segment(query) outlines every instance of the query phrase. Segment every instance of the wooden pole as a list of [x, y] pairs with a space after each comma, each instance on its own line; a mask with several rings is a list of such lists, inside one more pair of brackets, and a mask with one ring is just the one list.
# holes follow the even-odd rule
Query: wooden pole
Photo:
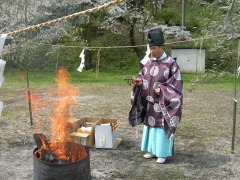
[[182, 0], [182, 30], [186, 28], [185, 23], [185, 13], [186, 5], [185, 0]]
[[239, 53], [240, 49], [240, 41], [239, 39], [238, 46], [238, 58], [237, 62], [235, 59], [234, 64], [234, 99], [233, 97], [234, 103], [233, 119], [232, 135], [232, 141], [231, 152], [234, 153], [235, 145], [236, 128], [236, 121], [237, 105], [236, 93], [236, 89], [237, 73], [237, 64], [239, 60], [240, 52]]
[[31, 127], [33, 127], [33, 122], [32, 113], [31, 98], [31, 94], [29, 82], [29, 78], [28, 67], [27, 70], [27, 81], [28, 95], [28, 102], [29, 106], [30, 120]]
[[101, 48], [99, 48], [97, 55], [96, 69], [96, 78], [99, 78], [99, 73], [100, 59], [100, 52]]

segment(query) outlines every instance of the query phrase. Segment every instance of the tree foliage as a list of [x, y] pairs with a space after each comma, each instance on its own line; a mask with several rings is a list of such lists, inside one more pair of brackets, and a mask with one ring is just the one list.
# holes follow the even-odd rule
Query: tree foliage
[[[222, 34], [229, 34], [220, 38], [204, 40], [203, 45], [208, 49], [207, 58], [207, 64], [209, 68], [215, 64], [219, 64], [219, 69], [223, 68], [231, 57], [235, 57], [236, 53], [232, 40], [236, 43], [240, 33], [239, 26], [239, 16], [240, 2], [235, 0], [223, 1], [186, 0], [186, 30], [184, 31], [180, 28], [181, 24], [181, 0], [170, 0], [166, 1], [162, 0], [129, 0], [124, 3], [110, 7], [105, 10], [63, 21], [53, 25], [40, 28], [32, 32], [26, 32], [16, 36], [11, 43], [7, 43], [8, 47], [4, 52], [4, 57], [11, 63], [6, 63], [12, 67], [20, 65], [26, 66], [31, 62], [32, 66], [41, 68], [49, 63], [55, 68], [57, 60], [59, 64], [74, 64], [73, 68], [79, 65], [79, 53], [81, 48], [76, 49], [51, 47], [46, 47], [46, 44], [82, 46], [112, 46], [116, 45], [125, 46], [129, 45], [133, 46], [147, 44], [146, 37], [148, 30], [155, 27], [162, 27], [164, 31], [167, 41], [183, 40], [205, 36], [214, 36]], [[32, 25], [47, 21], [101, 5], [110, 1], [106, 0], [96, 1], [98, 0], [68, 0], [64, 1], [54, 0], [26, 0], [22, 1], [6, 0], [1, 0], [0, 11], [1, 18], [0, 25], [0, 33], [6, 33]], [[137, 63], [142, 59], [145, 54], [145, 47], [134, 47], [125, 52], [135, 58]], [[96, 59], [96, 52], [90, 49], [87, 53], [86, 58], [86, 65], [87, 69], [91, 69], [95, 67]], [[107, 52], [104, 57], [108, 63], [108, 58], [112, 60], [112, 57]], [[31, 59], [25, 54], [31, 54]], [[113, 41], [107, 39], [112, 36]], [[137, 56], [132, 56], [133, 51]], [[221, 7], [227, 7], [223, 11]], [[199, 47], [198, 42], [194, 45]], [[179, 44], [179, 46], [184, 46], [184, 44]], [[34, 52], [39, 54], [34, 55]]]

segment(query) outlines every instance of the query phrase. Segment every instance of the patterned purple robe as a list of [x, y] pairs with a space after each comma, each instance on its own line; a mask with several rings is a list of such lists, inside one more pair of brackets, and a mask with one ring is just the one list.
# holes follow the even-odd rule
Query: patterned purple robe
[[[147, 126], [159, 128], [163, 128], [166, 130], [166, 134], [168, 138], [175, 133], [176, 128], [180, 121], [182, 113], [182, 88], [183, 82], [181, 76], [180, 70], [175, 58], [167, 56], [166, 58], [159, 60], [149, 60], [145, 65], [140, 72], [138, 76], [139, 79], [142, 79], [143, 83], [143, 87], [138, 87], [134, 86], [131, 96], [131, 109], [129, 115], [129, 121], [132, 126], [142, 123]], [[158, 96], [153, 89], [160, 88], [162, 93]]]

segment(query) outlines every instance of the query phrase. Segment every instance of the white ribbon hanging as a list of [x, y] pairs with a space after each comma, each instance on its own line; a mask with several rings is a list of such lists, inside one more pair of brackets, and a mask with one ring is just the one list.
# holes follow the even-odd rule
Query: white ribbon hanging
[[240, 73], [240, 65], [237, 70], [237, 79]]
[[[1, 59], [0, 60], [0, 88], [4, 80], [3, 74], [6, 62], [7, 61], [5, 61]], [[0, 37], [0, 56], [1, 54], [2, 53], [6, 38], [7, 38], [7, 34], [2, 34]], [[0, 118], [1, 116], [1, 115], [3, 107], [3, 102], [0, 101]]]
[[3, 49], [7, 35], [8, 34], [2, 34], [0, 38], [0, 55], [1, 53], [3, 50]]
[[145, 57], [140, 61], [144, 66], [146, 64], [149, 59], [150, 52], [150, 48], [148, 43], [147, 48], [146, 54]]
[[0, 60], [0, 88], [4, 80], [3, 74], [6, 62], [7, 61], [5, 61], [1, 59]]
[[0, 118], [1, 116], [1, 115], [3, 107], [3, 102], [0, 101]]
[[5, 61], [1, 59], [0, 60], [0, 77], [4, 76], [3, 75], [4, 70], [6, 62], [7, 61]]
[[4, 81], [4, 77], [1, 77], [0, 80], [0, 87], [1, 87]]
[[82, 70], [85, 66], [84, 62], [85, 64], [85, 53], [84, 55], [85, 47], [80, 54], [79, 57], [81, 58], [81, 62], [77, 70], [77, 71], [82, 72]]

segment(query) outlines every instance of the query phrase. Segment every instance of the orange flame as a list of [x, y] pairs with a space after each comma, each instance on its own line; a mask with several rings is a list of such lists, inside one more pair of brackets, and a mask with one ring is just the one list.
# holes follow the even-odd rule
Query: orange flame
[[[56, 92], [50, 88], [48, 95], [47, 100], [41, 101], [39, 96], [31, 96], [32, 106], [36, 113], [43, 109], [43, 108], [47, 108], [51, 110], [49, 116], [51, 120], [50, 122], [51, 134], [51, 138], [49, 146], [43, 145], [39, 151], [38, 151], [41, 157], [41, 150], [46, 150], [51, 152], [59, 159], [64, 160], [68, 160], [72, 162], [81, 159], [87, 155], [87, 154], [84, 148], [80, 154], [79, 150], [79, 146], [70, 145], [70, 148], [68, 143], [69, 139], [69, 134], [71, 133], [71, 129], [69, 129], [68, 124], [73, 121], [72, 113], [71, 111], [74, 106], [76, 106], [76, 97], [79, 93], [79, 89], [68, 82], [70, 76], [66, 69], [62, 68], [58, 72], [55, 80], [57, 83], [57, 87], [58, 87]], [[37, 129], [39, 132], [39, 124], [37, 124]]]
[[43, 128], [41, 114], [44, 108], [46, 108], [46, 100], [45, 100], [38, 94], [36, 90], [32, 90], [31, 93], [29, 89], [27, 96], [26, 94], [27, 99], [31, 101], [31, 106], [33, 113], [34, 120], [35, 119], [37, 119], [37, 121], [35, 121], [36, 130], [34, 131], [38, 132], [41, 132], [44, 127]]

